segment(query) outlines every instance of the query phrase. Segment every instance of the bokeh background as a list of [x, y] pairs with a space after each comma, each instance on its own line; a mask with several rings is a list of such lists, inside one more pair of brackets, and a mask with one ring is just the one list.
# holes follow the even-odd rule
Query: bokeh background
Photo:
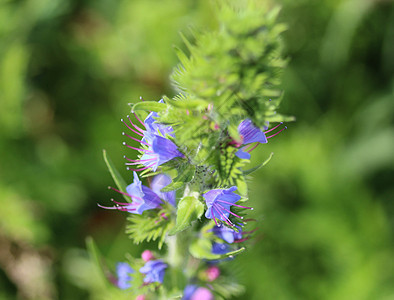
[[[141, 97], [157, 101], [163, 94], [174, 96], [168, 77], [177, 62], [173, 46], [183, 47], [179, 33], [188, 32], [188, 28], [210, 29], [215, 25], [208, 0], [2, 0], [0, 6], [0, 299], [96, 299], [101, 288], [97, 272], [86, 251], [85, 238], [90, 235], [94, 238], [109, 267], [124, 259], [125, 251], [137, 256], [145, 245], [135, 246], [124, 234], [125, 214], [98, 209], [97, 204], [114, 196], [106, 187], [113, 183], [102, 159], [102, 149], [106, 149], [125, 177], [130, 175], [123, 169], [122, 123], [118, 120], [129, 112], [127, 104]], [[297, 123], [288, 124], [288, 130], [254, 152], [253, 165], [263, 160], [272, 152], [276, 153], [270, 163], [250, 178], [250, 197], [259, 230], [247, 251], [232, 262], [239, 271], [239, 279], [247, 288], [243, 299], [394, 299], [393, 219], [394, 201], [394, 3], [390, 1], [366, 0], [279, 0], [270, 2], [282, 5], [280, 18], [290, 29], [284, 34], [285, 54], [290, 60], [284, 75], [285, 94], [281, 112], [297, 116]]]

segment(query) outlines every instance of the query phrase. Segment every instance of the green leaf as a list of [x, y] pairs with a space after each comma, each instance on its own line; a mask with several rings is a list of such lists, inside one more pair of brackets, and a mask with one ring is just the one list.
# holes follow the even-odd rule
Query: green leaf
[[192, 196], [187, 196], [182, 198], [178, 204], [176, 223], [175, 227], [171, 230], [170, 230], [169, 234], [172, 235], [176, 234], [176, 233], [184, 230], [191, 225], [192, 222], [200, 218], [204, 212], [204, 205], [196, 197]]
[[167, 192], [181, 188], [185, 183], [189, 182], [193, 179], [196, 169], [197, 168], [193, 165], [189, 164], [185, 164], [183, 168], [182, 166], [178, 172], [178, 176], [177, 177], [173, 179], [173, 182], [162, 189], [161, 188], [161, 192]]
[[191, 255], [198, 259], [218, 259], [220, 255], [214, 254], [212, 252], [212, 243], [209, 239], [205, 239], [201, 238], [197, 239], [193, 242], [192, 243], [189, 248], [189, 251]]
[[[106, 150], [103, 150], [103, 154], [104, 160], [115, 183], [119, 190], [124, 193], [127, 193], [126, 189], [127, 185], [125, 181], [116, 168], [112, 162], [107, 154]], [[125, 195], [123, 195], [127, 202], [130, 202], [131, 199]]]
[[136, 245], [144, 241], [151, 241], [158, 240], [158, 247], [160, 250], [164, 242], [165, 237], [169, 228], [173, 227], [173, 222], [163, 217], [163, 215], [169, 215], [172, 208], [172, 206], [163, 204], [164, 207], [165, 208], [158, 212], [154, 210], [149, 211], [145, 211], [142, 215], [134, 214], [130, 214], [127, 219], [129, 222], [126, 226], [126, 232], [134, 242]]
[[107, 286], [109, 288], [110, 284], [105, 275], [102, 265], [99, 251], [92, 237], [87, 237], [85, 243], [86, 241], [86, 244], [87, 250], [97, 269], [100, 276], [100, 278], [102, 282], [101, 284]]
[[239, 133], [238, 128], [235, 124], [230, 124], [228, 128], [229, 135], [230, 135], [232, 139], [236, 141], [240, 141], [241, 139], [241, 137]]
[[143, 102], [139, 102], [135, 104], [131, 103], [129, 105], [131, 106], [132, 110], [132, 112], [140, 110], [151, 111], [159, 112], [165, 110], [166, 110], [167, 106], [165, 103], [161, 103], [154, 101], [145, 101]]
[[274, 154], [272, 151], [271, 153], [267, 159], [265, 161], [258, 165], [254, 167], [247, 170], [243, 171], [243, 173], [245, 176], [250, 174], [264, 166], [270, 161]]
[[189, 109], [195, 109], [202, 110], [206, 108], [207, 108], [209, 103], [207, 101], [199, 99], [191, 99], [180, 101], [179, 100], [177, 101], [168, 99], [167, 102], [175, 107]]

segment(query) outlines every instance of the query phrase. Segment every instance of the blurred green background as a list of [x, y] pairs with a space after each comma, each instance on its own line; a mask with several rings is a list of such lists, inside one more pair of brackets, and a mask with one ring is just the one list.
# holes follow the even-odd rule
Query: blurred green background
[[[141, 97], [157, 101], [163, 94], [174, 96], [168, 76], [177, 62], [173, 45], [183, 47], [179, 32], [188, 33], [188, 28], [210, 29], [215, 26], [209, 1], [179, 0], [0, 0], [0, 299], [96, 299], [101, 287], [86, 251], [85, 238], [93, 235], [110, 268], [128, 252], [138, 256], [144, 246], [134, 246], [124, 233], [125, 214], [100, 210], [95, 204], [115, 196], [106, 187], [113, 183], [102, 159], [102, 149], [106, 149], [118, 167], [123, 170], [122, 123], [118, 120], [129, 112], [127, 104]], [[394, 299], [393, 219], [394, 201], [394, 3], [390, 1], [366, 0], [279, 0], [270, 2], [282, 5], [281, 20], [290, 26], [284, 37], [285, 55], [291, 59], [283, 78], [285, 94], [281, 112], [297, 116], [297, 123], [288, 124], [288, 130], [254, 153], [253, 165], [263, 160], [272, 152], [276, 153], [270, 163], [250, 178], [250, 198], [260, 230], [247, 251], [233, 262], [239, 273], [239, 279], [246, 287], [246, 294], [238, 299]]]

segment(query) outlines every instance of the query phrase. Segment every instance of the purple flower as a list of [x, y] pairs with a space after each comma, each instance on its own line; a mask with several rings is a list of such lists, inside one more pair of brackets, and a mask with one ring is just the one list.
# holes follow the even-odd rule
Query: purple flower
[[[142, 165], [145, 167], [134, 169], [128, 168], [129, 170], [140, 171], [151, 168], [155, 172], [159, 166], [177, 157], [185, 157], [178, 149], [174, 142], [166, 137], [168, 135], [174, 138], [173, 127], [159, 123], [155, 120], [159, 115], [155, 112], [151, 112], [143, 123], [134, 112], [134, 115], [141, 124], [143, 129], [136, 125], [131, 121], [130, 116], [127, 117], [131, 125], [130, 127], [122, 118], [121, 120], [129, 130], [143, 138], [141, 140], [131, 136], [123, 132], [122, 134], [141, 144], [139, 148], [131, 146], [124, 142], [123, 144], [129, 148], [139, 151], [143, 154], [141, 158], [134, 160], [126, 158], [129, 162], [125, 165]], [[163, 103], [163, 99], [158, 102]]]
[[164, 174], [160, 174], [154, 177], [150, 188], [141, 184], [143, 183], [140, 181], [136, 172], [133, 172], [134, 176], [134, 180], [132, 184], [128, 185], [126, 188], [127, 193], [124, 193], [114, 188], [110, 187], [112, 189], [131, 198], [131, 203], [123, 203], [112, 200], [116, 205], [112, 207], [108, 207], [102, 206], [98, 204], [99, 207], [107, 209], [114, 209], [118, 210], [125, 211], [136, 214], [142, 214], [146, 210], [152, 209], [159, 208], [162, 203], [162, 199], [166, 201], [175, 206], [175, 191], [165, 192], [160, 192], [161, 189], [171, 183], [171, 178]]
[[[241, 142], [237, 144], [239, 146], [243, 145], [244, 147], [241, 148], [234, 154], [238, 157], [242, 159], [250, 159], [250, 152], [256, 148], [260, 144], [268, 143], [268, 139], [276, 135], [288, 127], [285, 127], [276, 133], [270, 136], [266, 137], [266, 133], [268, 133], [277, 128], [283, 123], [281, 122], [280, 124], [269, 130], [268, 130], [268, 123], [263, 129], [268, 131], [264, 131], [254, 125], [250, 119], [246, 119], [242, 121], [238, 127], [238, 131], [241, 137]], [[246, 149], [248, 144], [256, 143], [252, 148]]]
[[236, 185], [228, 189], [215, 189], [207, 192], [202, 195], [206, 202], [208, 208], [205, 214], [206, 218], [210, 219], [214, 219], [216, 226], [220, 226], [216, 219], [218, 219], [226, 223], [231, 226], [235, 226], [229, 219], [229, 214], [231, 214], [238, 218], [243, 219], [244, 218], [230, 211], [230, 206], [237, 206], [243, 208], [250, 209], [254, 209], [252, 208], [243, 206], [235, 204], [241, 197], [233, 192], [237, 189]]
[[139, 162], [144, 165], [148, 168], [152, 168], [153, 171], [156, 171], [159, 166], [171, 160], [176, 157], [183, 157], [184, 155], [180, 152], [175, 144], [170, 140], [166, 138], [159, 135], [150, 133], [145, 133], [146, 142], [149, 146], [149, 148], [145, 150], [143, 155], [140, 159]]
[[231, 247], [227, 244], [223, 243], [218, 243], [214, 242], [212, 245], [212, 253], [215, 254], [222, 255], [227, 253], [231, 251]]
[[149, 260], [139, 271], [142, 273], [146, 275], [144, 279], [144, 283], [149, 283], [158, 282], [162, 284], [164, 276], [166, 267], [167, 269], [167, 264], [166, 264], [161, 260]]
[[118, 276], [117, 286], [121, 289], [127, 289], [131, 287], [131, 283], [130, 282], [132, 278], [129, 274], [134, 273], [134, 270], [130, 267], [131, 266], [127, 263], [122, 262], [117, 264], [116, 268], [117, 278]]
[[[169, 135], [173, 137], [174, 137], [173, 128], [170, 126], [165, 125], [157, 122], [156, 119], [160, 116], [155, 112], [151, 112], [144, 121], [144, 125], [147, 131], [152, 133], [154, 134], [158, 134], [164, 137], [168, 134]], [[161, 103], [164, 103], [163, 99], [162, 99], [157, 102]]]
[[157, 174], [153, 179], [151, 184], [151, 188], [160, 198], [174, 206], [176, 206], [176, 192], [174, 191], [165, 192], [161, 192], [161, 188], [162, 189], [171, 183], [172, 183], [172, 181], [170, 177], [164, 174]]
[[204, 287], [200, 287], [196, 285], [187, 285], [184, 290], [184, 294], [182, 300], [213, 300], [214, 298], [212, 292], [208, 289]]
[[132, 203], [128, 205], [128, 211], [138, 214], [142, 214], [142, 212], [146, 210], [158, 208], [162, 202], [157, 194], [156, 194], [149, 188], [143, 185], [141, 181], [140, 181], [136, 172], [133, 172], [134, 176], [134, 180], [132, 184], [128, 185], [126, 188], [127, 193], [132, 199]]
[[234, 243], [235, 241], [242, 240], [242, 231], [240, 226], [234, 226], [239, 230], [238, 232], [230, 228], [223, 226], [217, 227], [219, 226], [215, 226], [212, 230], [216, 236], [217, 236], [228, 243]]

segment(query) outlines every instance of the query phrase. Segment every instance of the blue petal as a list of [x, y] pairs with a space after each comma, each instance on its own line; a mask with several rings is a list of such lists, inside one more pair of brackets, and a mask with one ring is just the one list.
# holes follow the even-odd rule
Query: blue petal
[[154, 153], [158, 154], [159, 158], [159, 162], [158, 164], [160, 165], [176, 157], [181, 157], [184, 155], [177, 150], [177, 146], [170, 140], [157, 135], [156, 134], [152, 142], [152, 149]]
[[190, 300], [196, 290], [197, 290], [198, 286], [196, 285], [187, 285], [184, 290], [183, 296], [182, 300]]
[[217, 197], [217, 196], [221, 194], [223, 190], [221, 189], [215, 189], [207, 192], [202, 195], [204, 198], [208, 207], [212, 205], [214, 201]]
[[160, 260], [151, 260], [146, 263], [139, 271], [144, 274], [146, 274], [144, 281], [146, 283], [158, 282], [162, 283], [164, 278], [165, 271], [163, 271], [167, 268], [167, 264]]
[[213, 243], [212, 248], [212, 253], [214, 254], [218, 254], [220, 255], [225, 254], [231, 251], [231, 247], [229, 245], [222, 243]]
[[238, 127], [239, 134], [243, 137], [243, 144], [248, 144], [256, 142], [264, 143], [268, 143], [265, 135], [263, 131], [261, 131], [258, 127], [254, 126], [254, 125], [250, 119], [244, 119], [246, 120], [242, 121]]
[[170, 177], [164, 174], [159, 174], [154, 177], [151, 184], [151, 189], [162, 199], [174, 206], [176, 205], [175, 201], [176, 195], [175, 191], [165, 192], [161, 192], [161, 189], [165, 187], [171, 183], [172, 181]]
[[127, 289], [131, 287], [131, 285], [130, 280], [133, 278], [129, 275], [132, 273], [134, 273], [134, 270], [130, 267], [128, 263], [118, 263], [116, 269], [118, 280], [117, 284], [120, 289]]
[[242, 159], [250, 159], [251, 157], [250, 153], [246, 152], [242, 149], [245, 149], [243, 148], [240, 149], [234, 154], [238, 157]]
[[233, 243], [237, 238], [238, 240], [238, 232], [237, 232], [234, 230], [225, 226], [220, 226], [222, 227], [215, 226], [212, 231], [214, 232], [214, 234], [228, 243]]

